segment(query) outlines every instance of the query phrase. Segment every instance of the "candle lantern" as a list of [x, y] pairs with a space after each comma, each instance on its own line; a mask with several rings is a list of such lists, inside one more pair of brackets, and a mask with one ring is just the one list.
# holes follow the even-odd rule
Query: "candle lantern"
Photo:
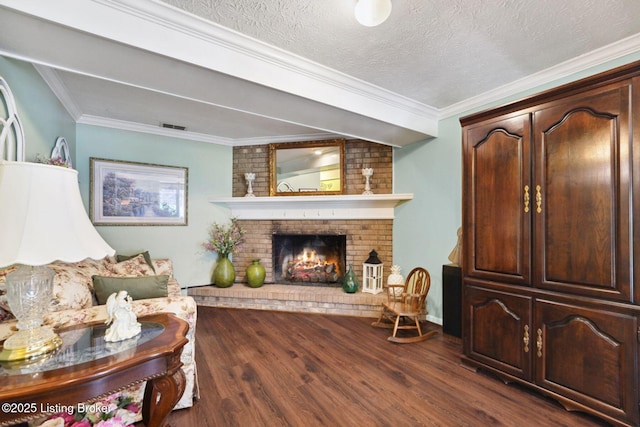
[[369, 255], [369, 257], [363, 264], [363, 285], [362, 292], [377, 294], [383, 291], [383, 264], [378, 257], [376, 251], [372, 250]]

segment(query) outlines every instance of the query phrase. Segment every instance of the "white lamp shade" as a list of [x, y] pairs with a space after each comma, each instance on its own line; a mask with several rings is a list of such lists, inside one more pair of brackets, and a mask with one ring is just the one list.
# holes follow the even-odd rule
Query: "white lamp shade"
[[18, 264], [33, 266], [44, 265], [57, 260], [65, 262], [76, 262], [87, 258], [100, 259], [115, 252], [98, 233], [89, 219], [81, 199], [78, 182], [78, 172], [70, 168], [34, 163], [7, 161], [0, 161], [0, 267]]
[[358, 1], [355, 7], [355, 16], [357, 20], [361, 25], [371, 27], [376, 26], [384, 22], [389, 16], [391, 12], [392, 6], [391, 0], [358, 0]]

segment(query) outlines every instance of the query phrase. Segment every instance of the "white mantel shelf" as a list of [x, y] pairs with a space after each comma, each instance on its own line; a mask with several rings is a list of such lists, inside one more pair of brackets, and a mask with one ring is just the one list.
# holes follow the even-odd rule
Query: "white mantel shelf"
[[348, 219], [393, 219], [395, 206], [414, 198], [412, 193], [399, 194], [347, 195], [325, 196], [286, 196], [264, 197], [217, 197], [209, 199], [211, 203], [225, 205], [231, 209], [232, 216], [236, 217], [241, 220], [315, 220]]

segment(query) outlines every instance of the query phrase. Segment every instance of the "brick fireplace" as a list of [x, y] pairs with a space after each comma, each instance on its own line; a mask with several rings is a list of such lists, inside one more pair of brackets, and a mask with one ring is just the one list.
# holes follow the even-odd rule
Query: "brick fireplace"
[[[273, 236], [279, 234], [312, 234], [345, 236], [346, 245], [345, 256], [346, 269], [351, 265], [358, 278], [362, 281], [362, 264], [368, 257], [370, 251], [375, 249], [385, 265], [385, 276], [392, 263], [393, 219], [363, 216], [349, 219], [305, 219], [306, 212], [301, 217], [288, 219], [244, 219], [239, 215], [239, 222], [246, 230], [246, 241], [241, 252], [233, 257], [233, 262], [236, 267], [236, 284], [230, 288], [223, 289], [212, 287], [192, 288], [189, 292], [199, 304], [217, 306], [345, 314], [373, 317], [377, 315], [384, 294], [373, 295], [360, 293], [346, 295], [339, 286], [325, 287], [285, 284], [275, 278], [272, 245]], [[363, 167], [374, 167], [374, 175], [371, 181], [371, 188], [375, 194], [388, 195], [392, 193], [393, 183], [392, 147], [358, 140], [351, 140], [346, 143], [345, 157], [346, 195], [360, 195], [364, 188]], [[233, 198], [241, 199], [246, 192], [245, 172], [256, 173], [253, 190], [256, 197], [265, 198], [269, 197], [268, 160], [269, 145], [233, 147]], [[245, 269], [254, 258], [259, 258], [266, 269], [265, 287], [254, 289], [241, 285], [246, 281]], [[268, 199], [287, 199], [289, 204], [296, 202], [296, 197], [280, 197], [276, 196]]]
[[[247, 229], [247, 242], [242, 253], [234, 258], [234, 265], [250, 265], [252, 258], [260, 258], [267, 271], [266, 283], [274, 283], [271, 247], [272, 235], [277, 233], [294, 234], [334, 234], [347, 236], [346, 261], [347, 266], [352, 265], [358, 277], [362, 277], [362, 264], [368, 257], [370, 250], [375, 249], [384, 263], [390, 266], [392, 261], [393, 227], [393, 220], [363, 219], [347, 220], [241, 220], [241, 225]], [[350, 140], [346, 142], [345, 156], [346, 194], [352, 195], [361, 194], [364, 188], [362, 167], [370, 167], [374, 169], [371, 186], [373, 192], [379, 194], [389, 194], [393, 192], [393, 147], [360, 140]], [[269, 196], [269, 145], [233, 147], [233, 197], [243, 197], [246, 193], [245, 172], [253, 172], [257, 175], [253, 188], [255, 196]], [[237, 281], [241, 282], [245, 281], [245, 271], [238, 271]]]
[[[249, 265], [254, 258], [259, 258], [266, 269], [266, 276], [265, 283], [278, 283], [274, 278], [274, 272], [272, 248], [272, 238], [274, 234], [321, 234], [342, 235], [346, 236], [346, 267], [353, 265], [354, 272], [361, 278], [362, 272], [362, 264], [368, 257], [370, 250], [375, 249], [384, 263], [390, 266], [392, 259], [392, 243], [393, 219], [381, 219], [378, 220], [239, 220], [240, 224], [246, 229], [247, 239], [242, 252], [233, 258], [234, 265]], [[237, 271], [236, 282], [246, 282], [244, 271]]]

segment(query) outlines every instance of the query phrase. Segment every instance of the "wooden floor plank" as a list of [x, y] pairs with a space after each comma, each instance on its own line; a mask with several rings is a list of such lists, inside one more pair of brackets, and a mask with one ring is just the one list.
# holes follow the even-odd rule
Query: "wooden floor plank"
[[577, 426], [586, 427], [607, 425], [598, 419], [576, 412], [567, 412], [554, 401], [522, 387], [504, 384], [495, 377], [471, 371], [460, 365], [461, 344], [440, 334], [429, 340], [411, 344], [396, 344], [388, 342], [389, 331], [369, 326], [372, 319], [324, 315], [199, 307], [196, 337], [196, 360], [198, 368], [201, 398], [193, 407], [172, 412], [170, 422], [174, 427], [191, 426], [359, 426], [535, 426], [540, 427]]

